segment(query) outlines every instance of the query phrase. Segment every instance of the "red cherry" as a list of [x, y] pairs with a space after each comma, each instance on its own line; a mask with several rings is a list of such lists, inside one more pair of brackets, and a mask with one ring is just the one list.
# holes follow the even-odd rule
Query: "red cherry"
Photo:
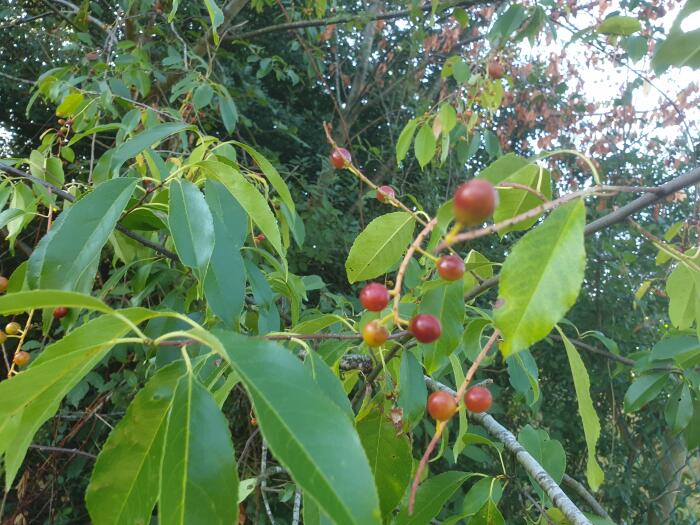
[[461, 279], [465, 271], [465, 264], [461, 257], [454, 255], [447, 255], [439, 258], [437, 262], [437, 269], [440, 276], [447, 281], [455, 281]]
[[435, 391], [429, 397], [427, 403], [427, 410], [432, 418], [438, 421], [448, 421], [457, 410], [457, 404], [453, 396], [444, 391]]
[[430, 314], [418, 314], [411, 319], [409, 323], [408, 329], [420, 343], [430, 343], [438, 339], [441, 334], [441, 323], [436, 317]]
[[0, 294], [6, 292], [9, 282], [9, 281], [6, 277], [2, 276], [0, 276]]
[[352, 158], [350, 153], [347, 149], [343, 148], [335, 148], [331, 153], [330, 158], [331, 164], [337, 169], [342, 169], [347, 165], [351, 163]]
[[386, 327], [381, 324], [378, 320], [373, 320], [366, 324], [362, 332], [363, 339], [366, 344], [371, 347], [377, 347], [382, 345], [389, 337], [389, 333]]
[[359, 299], [364, 308], [370, 311], [378, 312], [383, 310], [388, 304], [390, 299], [388, 289], [382, 284], [373, 282], [368, 284], [362, 288], [359, 295]]
[[24, 366], [29, 363], [31, 357], [29, 353], [25, 351], [20, 351], [15, 353], [13, 359], [13, 363], [18, 366]]
[[395, 190], [390, 186], [384, 185], [377, 188], [376, 197], [379, 201], [383, 203], [387, 202], [391, 199], [395, 198], [396, 194]]
[[53, 317], [56, 319], [60, 319], [64, 317], [69, 313], [69, 309], [65, 307], [58, 307], [54, 309], [53, 313]]
[[473, 226], [483, 223], [488, 217], [492, 215], [498, 204], [498, 193], [490, 182], [483, 179], [472, 179], [458, 187], [454, 195], [454, 215], [456, 220], [465, 226]]
[[502, 78], [504, 73], [504, 68], [502, 64], [498, 60], [494, 58], [494, 59], [490, 61], [487, 67], [488, 75], [490, 79], [495, 80]]
[[467, 391], [464, 396], [465, 405], [470, 412], [479, 413], [487, 411], [490, 409], [493, 400], [491, 392], [486, 388], [482, 386], [475, 386]]
[[257, 242], [262, 242], [266, 240], [266, 236], [264, 234], [260, 234], [255, 237], [255, 238]]

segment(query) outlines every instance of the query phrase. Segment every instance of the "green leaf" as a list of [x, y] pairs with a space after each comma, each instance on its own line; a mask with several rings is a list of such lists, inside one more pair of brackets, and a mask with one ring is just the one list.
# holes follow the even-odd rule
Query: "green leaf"
[[515, 3], [509, 7], [504, 13], [499, 16], [489, 32], [488, 35], [489, 40], [493, 42], [500, 39], [507, 39], [512, 33], [516, 31], [527, 18], [527, 13], [524, 7]]
[[195, 185], [188, 181], [176, 179], [172, 181], [169, 187], [169, 207], [168, 222], [178, 256], [183, 264], [198, 271], [200, 278], [205, 276], [214, 247], [214, 227], [212, 215], [203, 195]]
[[202, 84], [193, 92], [192, 103], [195, 110], [198, 111], [209, 104], [213, 97], [213, 88], [208, 84]]
[[590, 393], [590, 381], [588, 372], [578, 352], [559, 326], [556, 326], [564, 344], [572, 373], [577, 400], [579, 413], [582, 421], [588, 451], [587, 466], [586, 470], [588, 483], [595, 493], [604, 480], [604, 474], [596, 459], [596, 447], [600, 434], [601, 427]]
[[[5, 454], [5, 471], [7, 486], [11, 486], [34, 435], [45, 421], [55, 414], [61, 401], [93, 367], [101, 361], [115, 344], [115, 340], [128, 332], [130, 328], [115, 315], [106, 315], [88, 322], [59, 341], [48, 346], [30, 366], [11, 380], [0, 382], [0, 454]], [[156, 314], [140, 308], [119, 311], [120, 315], [135, 323], [140, 323]]]
[[406, 212], [393, 212], [381, 216], [373, 220], [356, 238], [351, 248], [345, 264], [348, 279], [350, 283], [374, 278], [387, 272], [399, 261], [412, 241], [415, 222], [414, 216]]
[[505, 303], [495, 311], [495, 324], [505, 338], [500, 348], [505, 357], [526, 348], [545, 337], [575, 302], [584, 277], [585, 257], [584, 240], [585, 208], [582, 200], [576, 200], [557, 209], [540, 225], [519, 240], [505, 261], [500, 276], [500, 297]]
[[308, 334], [318, 332], [330, 326], [344, 321], [344, 317], [334, 314], [326, 314], [318, 317], [307, 319], [295, 325], [292, 329], [293, 333]]
[[[560, 484], [566, 469], [566, 455], [563, 447], [559, 441], [551, 439], [545, 430], [537, 429], [528, 424], [519, 433], [517, 439], [522, 445], [540, 464], [550, 475], [556, 483]], [[532, 486], [541, 499], [545, 496], [541, 486], [529, 475]]]
[[281, 256], [285, 255], [277, 222], [265, 198], [238, 170], [224, 163], [207, 160], [196, 164], [203, 168], [209, 177], [223, 184], [243, 208], [251, 219], [265, 236], [267, 240]]
[[411, 480], [413, 461], [410, 444], [407, 435], [397, 430], [385, 415], [376, 410], [360, 421], [357, 426], [357, 431], [368, 458], [378, 491], [381, 510], [384, 516], [390, 514], [399, 503]]
[[430, 125], [426, 123], [421, 127], [416, 136], [414, 147], [415, 154], [421, 168], [424, 168], [434, 156], [436, 149], [436, 140]]
[[407, 349], [402, 352], [399, 376], [399, 390], [398, 405], [403, 411], [403, 416], [404, 422], [408, 422], [409, 428], [419, 423], [424, 418], [427, 399], [428, 395], [423, 372], [423, 368], [418, 360], [410, 350]]
[[470, 70], [469, 66], [464, 60], [459, 60], [454, 63], [452, 70], [452, 75], [455, 80], [458, 84], [462, 84], [466, 82], [469, 78], [470, 74]]
[[229, 363], [239, 375], [251, 397], [262, 434], [274, 455], [289, 472], [298, 486], [315, 500], [334, 522], [343, 525], [366, 525], [379, 524], [381, 515], [378, 497], [367, 458], [351, 421], [324, 394], [295, 356], [271, 341], [249, 338], [230, 332], [217, 331], [216, 334], [224, 346]]
[[239, 142], [233, 141], [232, 142], [245, 150], [253, 159], [279, 195], [282, 201], [292, 213], [296, 213], [295, 204], [287, 185], [276, 169], [264, 156], [248, 145]]
[[[494, 213], [493, 219], [495, 223], [517, 216], [543, 204], [543, 201], [531, 192], [521, 189], [510, 187], [498, 188], [499, 203]], [[544, 194], [547, 199], [551, 199], [551, 184], [549, 171], [545, 170], [534, 164], [528, 164], [500, 182], [509, 182], [521, 184], [532, 188]], [[530, 228], [537, 222], [539, 215], [530, 219], [524, 220], [498, 231], [501, 237], [510, 231], [522, 231]]]
[[540, 393], [538, 370], [537, 364], [529, 350], [522, 350], [522, 351], [512, 355], [506, 360], [510, 384], [519, 392], [524, 395], [529, 406], [533, 406], [539, 399]]
[[673, 434], [677, 434], [686, 428], [690, 422], [693, 416], [693, 404], [690, 390], [687, 383], [683, 382], [676, 387], [672, 393], [665, 410], [665, 419], [670, 427]]
[[90, 288], [96, 269], [94, 263], [99, 256], [129, 200], [136, 184], [136, 179], [119, 178], [101, 184], [90, 193], [61, 214], [50, 230], [41, 240], [29, 259], [28, 274], [28, 282], [32, 288], [72, 290], [77, 289], [81, 279], [89, 280]]
[[160, 369], [135, 396], [122, 419], [111, 432], [98, 457], [86, 493], [86, 503], [92, 522], [96, 525], [127, 525], [135, 523], [149, 523], [158, 497], [163, 441], [168, 416], [178, 380], [186, 373], [184, 362], [179, 361]]
[[453, 471], [449, 471], [429, 478], [419, 485], [416, 495], [414, 510], [413, 514], [409, 517], [407, 507], [402, 507], [398, 515], [394, 521], [394, 525], [425, 525], [438, 515], [442, 508], [462, 484], [475, 474]]
[[683, 435], [685, 441], [689, 451], [693, 451], [700, 446], [700, 417], [697, 416], [700, 415], [700, 396], [696, 396], [693, 405], [693, 413], [696, 417], [692, 417], [688, 425], [685, 429]]
[[316, 502], [311, 497], [304, 493], [303, 500], [303, 504], [302, 508], [303, 512], [303, 525], [334, 525], [334, 522], [330, 520], [326, 514], [321, 510]]
[[690, 31], [683, 31], [682, 26], [683, 21], [700, 10], [700, 0], [688, 0], [677, 16], [665, 41], [656, 47], [656, 51], [652, 61], [652, 66], [655, 72], [659, 74], [671, 66], [679, 67], [686, 66], [696, 69], [700, 67], [700, 29], [694, 29]]
[[408, 152], [417, 127], [418, 121], [415, 119], [410, 119], [401, 132], [397, 141], [396, 148], [396, 158], [397, 164], [400, 164], [405, 158]]
[[471, 486], [464, 499], [462, 511], [463, 515], [468, 516], [476, 514], [490, 499], [496, 503], [500, 501], [503, 491], [502, 485], [498, 479], [487, 476], [479, 480]]
[[451, 105], [447, 103], [443, 103], [440, 108], [438, 115], [440, 122], [442, 126], [442, 134], [445, 135], [449, 134], [455, 126], [457, 122], [457, 118], [456, 113], [454, 109]]
[[219, 46], [219, 37], [217, 32], [217, 28], [224, 22], [224, 15], [221, 9], [218, 5], [215, 0], [204, 0], [205, 5], [209, 14], [212, 28], [212, 34], [213, 40], [215, 45]]
[[630, 16], [612, 16], [607, 18], [598, 26], [597, 31], [602, 34], [609, 35], [628, 36], [640, 31], [642, 28], [639, 20]]
[[493, 500], [489, 499], [479, 511], [469, 521], [470, 525], [505, 525], [505, 521], [504, 518]]
[[235, 326], [244, 306], [246, 276], [244, 263], [240, 250], [247, 234], [247, 218], [245, 212], [224, 186], [216, 181], [208, 180], [205, 185], [206, 202], [212, 214], [214, 230], [214, 248], [204, 282], [204, 291], [209, 308], [228, 326]]
[[480, 172], [478, 177], [483, 178], [496, 185], [530, 164], [530, 161], [513, 153], [509, 153], [500, 157]]
[[657, 397], [664, 387], [668, 380], [668, 374], [663, 372], [658, 372], [642, 376], [634, 381], [627, 391], [624, 398], [624, 407], [626, 412], [630, 413], [638, 410]]
[[419, 308], [420, 313], [428, 313], [434, 315], [440, 320], [442, 331], [438, 340], [429, 344], [418, 344], [424, 355], [424, 363], [427, 373], [431, 375], [447, 362], [447, 358], [459, 346], [464, 330], [464, 316], [463, 283], [460, 279], [451, 283], [444, 284], [430, 290], [424, 295]]
[[700, 318], [700, 274], [692, 270], [682, 263], [678, 263], [676, 267], [668, 277], [666, 285], [666, 292], [669, 298], [669, 316], [672, 324], [676, 327], [681, 330], [687, 329]]
[[[466, 446], [463, 440], [467, 433], [468, 427], [467, 413], [466, 408], [463, 403], [460, 403], [458, 407], [458, 432], [454, 442], [452, 450], [454, 461], [457, 462], [459, 456]], [[448, 357], [453, 371], [454, 383], [456, 385], [461, 385], [465, 378], [464, 371], [462, 367], [461, 358], [458, 354], [453, 354]]]
[[82, 103], [85, 97], [79, 92], [73, 92], [65, 97], [61, 103], [56, 109], [56, 115], [60, 117], [68, 117], [73, 115]]
[[236, 524], [238, 520], [238, 507], [235, 503], [238, 495], [238, 481], [236, 460], [227, 421], [209, 392], [196, 379], [190, 371], [181, 377], [175, 389], [163, 441], [163, 455], [160, 472], [159, 509], [159, 522], [176, 525]]
[[308, 371], [313, 380], [320, 388], [324, 393], [351, 421], [354, 420], [354, 413], [350, 402], [339, 379], [319, 355], [314, 352], [310, 352], [304, 361], [304, 365]]
[[218, 99], [219, 101], [219, 108], [224, 126], [229, 133], [231, 133], [235, 130], [239, 116], [237, 107], [233, 99], [228, 92], [220, 95]]
[[159, 124], [149, 128], [136, 135], [132, 138], [115, 149], [112, 155], [111, 162], [111, 172], [116, 173], [123, 164], [128, 160], [134, 157], [146, 149], [158, 144], [170, 136], [183, 131], [194, 128], [186, 124], [174, 122]]
[[658, 360], [673, 359], [678, 366], [682, 368], [690, 368], [699, 364], [700, 356], [700, 342], [696, 336], [682, 336], [678, 335], [664, 338], [654, 345], [651, 354], [651, 359]]
[[68, 308], [83, 308], [107, 313], [112, 312], [111, 308], [98, 299], [90, 296], [74, 292], [70, 292], [59, 290], [33, 290], [31, 291], [22, 291], [5, 295], [0, 297], [0, 315], [14, 314], [28, 311], [32, 309], [53, 308], [60, 306], [64, 306]]

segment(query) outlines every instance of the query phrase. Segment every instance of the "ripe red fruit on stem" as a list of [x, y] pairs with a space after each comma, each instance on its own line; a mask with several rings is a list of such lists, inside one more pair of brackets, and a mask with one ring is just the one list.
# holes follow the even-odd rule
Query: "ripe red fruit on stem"
[[465, 405], [470, 412], [479, 413], [487, 411], [490, 409], [493, 400], [491, 392], [485, 387], [481, 386], [475, 386], [467, 391], [464, 396]]
[[360, 292], [359, 299], [364, 308], [370, 311], [378, 312], [383, 310], [388, 304], [390, 299], [388, 290], [383, 284], [377, 283], [368, 283]]
[[447, 255], [439, 258], [437, 262], [437, 270], [442, 279], [449, 281], [455, 281], [461, 278], [465, 271], [465, 264], [461, 257], [454, 255]]
[[69, 312], [68, 308], [66, 307], [58, 307], [54, 309], [53, 313], [53, 317], [56, 319], [60, 319], [66, 316]]
[[0, 293], [5, 293], [7, 289], [9, 282], [9, 281], [6, 277], [2, 276], [0, 276]]
[[330, 157], [330, 161], [333, 166], [337, 169], [342, 169], [347, 165], [351, 163], [351, 154], [347, 149], [343, 148], [335, 148], [331, 153]]
[[362, 333], [363, 339], [368, 346], [373, 347], [381, 346], [389, 337], [389, 333], [386, 327], [381, 324], [378, 320], [374, 320], [367, 323], [363, 329]]
[[20, 351], [15, 353], [13, 359], [13, 363], [18, 366], [23, 366], [29, 363], [31, 357], [29, 353], [25, 351]]
[[430, 343], [438, 339], [441, 334], [441, 323], [436, 317], [430, 314], [418, 314], [411, 319], [409, 323], [408, 329], [419, 342], [426, 343]]
[[5, 332], [9, 335], [16, 335], [21, 329], [21, 327], [19, 323], [15, 322], [11, 322], [7, 324], [5, 328]]
[[436, 391], [429, 396], [427, 404], [427, 410], [431, 417], [437, 421], [448, 421], [457, 410], [457, 404], [453, 396], [444, 391]]
[[456, 220], [465, 226], [473, 226], [483, 223], [488, 217], [492, 215], [498, 204], [498, 193], [490, 182], [483, 179], [472, 179], [458, 187], [454, 195], [454, 215]]
[[396, 194], [395, 190], [390, 186], [384, 185], [377, 188], [376, 197], [379, 201], [383, 203], [387, 202], [391, 199], [395, 198]]

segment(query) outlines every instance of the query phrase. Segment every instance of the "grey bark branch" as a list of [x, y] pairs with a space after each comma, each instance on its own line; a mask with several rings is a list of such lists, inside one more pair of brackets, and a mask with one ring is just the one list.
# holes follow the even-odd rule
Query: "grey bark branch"
[[[366, 22], [380, 20], [388, 20], [410, 16], [415, 11], [411, 9], [404, 9], [402, 10], [380, 14], [370, 15], [368, 13], [348, 14], [322, 19], [307, 20], [280, 24], [266, 27], [250, 31], [236, 35], [231, 35], [230, 38], [240, 40], [248, 39], [271, 33], [289, 30], [301, 29], [311, 27], [320, 27], [335, 24], [339, 24], [356, 21]], [[438, 11], [456, 7], [466, 7], [478, 4], [478, 0], [463, 0], [455, 2], [449, 2], [442, 5], [438, 6]], [[429, 2], [428, 4], [418, 9], [422, 12], [426, 12], [432, 10], [432, 6]]]
[[612, 521], [611, 517], [607, 512], [594, 497], [593, 495], [589, 493], [585, 486], [572, 477], [565, 473], [562, 481], [567, 485], [586, 502], [587, 505], [598, 515]]
[[[557, 483], [524, 447], [520, 444], [512, 433], [487, 413], [470, 413], [471, 418], [482, 426], [495, 438], [504, 444], [506, 449], [514, 455], [516, 459], [526, 471], [542, 488], [554, 504], [567, 518], [574, 525], [593, 525], [590, 521], [563, 491]], [[455, 391], [425, 375], [425, 381], [429, 388], [436, 390], [443, 390], [455, 395]]]
[[[657, 191], [647, 193], [606, 215], [590, 223], [585, 227], [584, 234], [588, 236], [612, 225], [624, 221], [630, 216], [647, 207], [658, 202], [675, 193], [689, 186], [700, 184], [700, 166], [658, 187]], [[465, 301], [473, 299], [485, 291], [497, 285], [499, 281], [498, 275], [484, 281], [465, 294]]]

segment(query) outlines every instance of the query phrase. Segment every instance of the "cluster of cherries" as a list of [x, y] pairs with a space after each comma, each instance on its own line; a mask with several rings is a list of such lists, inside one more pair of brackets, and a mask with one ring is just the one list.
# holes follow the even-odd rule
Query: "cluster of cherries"
[[[455, 221], [463, 227], [475, 226], [483, 223], [494, 211], [498, 203], [498, 193], [490, 182], [483, 179], [473, 179], [459, 186], [455, 192], [453, 200], [453, 210]], [[432, 343], [440, 337], [442, 329], [439, 319], [431, 314], [417, 314], [411, 318], [408, 324], [408, 330], [420, 343]], [[428, 397], [427, 410], [435, 420], [443, 422], [449, 420], [457, 410], [459, 401], [447, 391], [436, 391]], [[363, 307], [372, 312], [379, 312], [386, 308], [390, 300], [389, 290], [383, 284], [372, 282], [363, 287], [358, 297]], [[445, 255], [436, 260], [436, 269], [441, 278], [446, 281], [455, 281], [461, 279], [466, 271], [463, 259], [456, 255]], [[492, 396], [489, 390], [482, 386], [474, 386], [464, 394], [465, 407], [471, 412], [478, 413], [487, 411], [492, 405]], [[366, 324], [362, 332], [364, 342], [371, 347], [378, 347], [385, 343], [391, 335], [381, 320], [372, 320]], [[352, 161], [350, 152], [343, 148], [334, 148], [330, 156], [330, 162], [336, 169], [349, 168]], [[381, 186], [377, 188], [376, 198], [383, 203], [390, 202], [395, 199], [396, 191], [390, 186]], [[497, 67], [503, 67], [496, 62], [489, 65], [489, 76], [499, 78]]]
[[[6, 325], [4, 331], [0, 329], [0, 344], [3, 344], [7, 341], [8, 337], [17, 337], [21, 334], [22, 326], [14, 320]], [[23, 350], [18, 350], [13, 357], [13, 364], [17, 366], [26, 366], [29, 362], [31, 358], [30, 353]], [[53, 310], [53, 317], [58, 320], [63, 318], [69, 313], [69, 309], [65, 307], [58, 307]], [[7, 278], [3, 276], [0, 276], [0, 294], [6, 292], [9, 282]]]

